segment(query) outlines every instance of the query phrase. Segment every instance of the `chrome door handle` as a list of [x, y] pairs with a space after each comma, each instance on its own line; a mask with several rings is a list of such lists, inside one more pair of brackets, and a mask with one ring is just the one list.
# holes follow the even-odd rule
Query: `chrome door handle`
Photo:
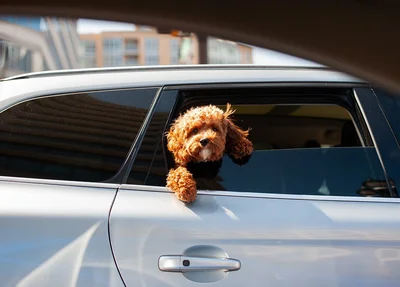
[[235, 259], [227, 258], [198, 257], [191, 256], [173, 255], [167, 255], [159, 257], [159, 270], [167, 272], [179, 272], [202, 271], [212, 271], [216, 270], [223, 271], [235, 271], [240, 269], [241, 265], [240, 261]]

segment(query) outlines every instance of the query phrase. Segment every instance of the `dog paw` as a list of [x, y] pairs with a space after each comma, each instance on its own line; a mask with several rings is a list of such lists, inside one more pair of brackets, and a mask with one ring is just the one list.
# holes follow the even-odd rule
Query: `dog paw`
[[184, 167], [179, 167], [175, 169], [171, 169], [167, 177], [167, 187], [173, 191], [178, 199], [181, 201], [188, 203], [195, 201], [197, 194], [196, 182], [194, 179], [192, 174]]

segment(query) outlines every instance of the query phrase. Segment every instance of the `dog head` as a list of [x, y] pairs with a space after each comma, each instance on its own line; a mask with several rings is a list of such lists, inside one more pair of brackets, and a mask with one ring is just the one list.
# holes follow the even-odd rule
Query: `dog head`
[[185, 165], [191, 161], [196, 162], [217, 161], [221, 159], [226, 151], [231, 157], [239, 159], [252, 153], [252, 143], [247, 139], [248, 131], [243, 131], [232, 122], [230, 117], [234, 112], [229, 103], [225, 112], [219, 108], [213, 105], [197, 107], [191, 108], [175, 120], [167, 134], [167, 148], [174, 156], [175, 162], [179, 165]]

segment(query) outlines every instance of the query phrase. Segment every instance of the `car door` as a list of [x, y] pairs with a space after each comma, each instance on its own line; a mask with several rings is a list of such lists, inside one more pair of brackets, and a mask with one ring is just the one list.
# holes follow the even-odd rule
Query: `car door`
[[[304, 83], [297, 86], [251, 86], [230, 88], [224, 85], [170, 88], [165, 90], [159, 98], [126, 184], [120, 187], [110, 214], [110, 234], [112, 247], [118, 268], [126, 286], [198, 286], [206, 283], [213, 286], [397, 286], [399, 281], [400, 253], [399, 211], [395, 183], [385, 170], [384, 157], [376, 147], [383, 144], [382, 137], [375, 139], [373, 127], [379, 126], [387, 145], [392, 147], [395, 141], [371, 92], [361, 89], [357, 92], [349, 85], [337, 86], [328, 84], [324, 87]], [[236, 110], [234, 117], [237, 124], [243, 128], [251, 127], [250, 136], [255, 148], [250, 161], [242, 166], [236, 165], [226, 156], [217, 177], [213, 179], [196, 178], [198, 185], [198, 197], [194, 203], [186, 204], [178, 200], [165, 186], [165, 178], [169, 168], [173, 167], [170, 154], [166, 151], [164, 134], [172, 120], [181, 112], [193, 106], [212, 104], [224, 107], [228, 101]], [[368, 106], [366, 111], [360, 102], [365, 102]]]
[[144, 89], [104, 90], [93, 92], [41, 95], [32, 90], [29, 98], [25, 98], [20, 102], [12, 103], [8, 101], [0, 102], [0, 247], [0, 286], [123, 286], [112, 256], [108, 234], [108, 215], [118, 187], [118, 175], [130, 153], [131, 148], [158, 88]]

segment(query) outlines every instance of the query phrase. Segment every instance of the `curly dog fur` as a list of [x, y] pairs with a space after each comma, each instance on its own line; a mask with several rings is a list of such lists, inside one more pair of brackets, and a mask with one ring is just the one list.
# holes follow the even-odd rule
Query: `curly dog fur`
[[170, 170], [167, 176], [167, 187], [174, 192], [179, 200], [186, 202], [192, 202], [196, 199], [197, 191], [195, 179], [190, 167], [199, 163], [214, 163], [214, 165], [219, 166], [225, 152], [236, 164], [242, 164], [248, 161], [253, 151], [253, 147], [252, 142], [248, 139], [249, 131], [242, 130], [232, 122], [230, 117], [235, 111], [231, 109], [231, 105], [227, 103], [227, 108], [225, 112], [219, 108], [213, 105], [197, 107], [192, 108], [182, 114], [174, 121], [166, 135], [167, 139], [167, 148], [173, 155], [175, 162], [175, 167]]

